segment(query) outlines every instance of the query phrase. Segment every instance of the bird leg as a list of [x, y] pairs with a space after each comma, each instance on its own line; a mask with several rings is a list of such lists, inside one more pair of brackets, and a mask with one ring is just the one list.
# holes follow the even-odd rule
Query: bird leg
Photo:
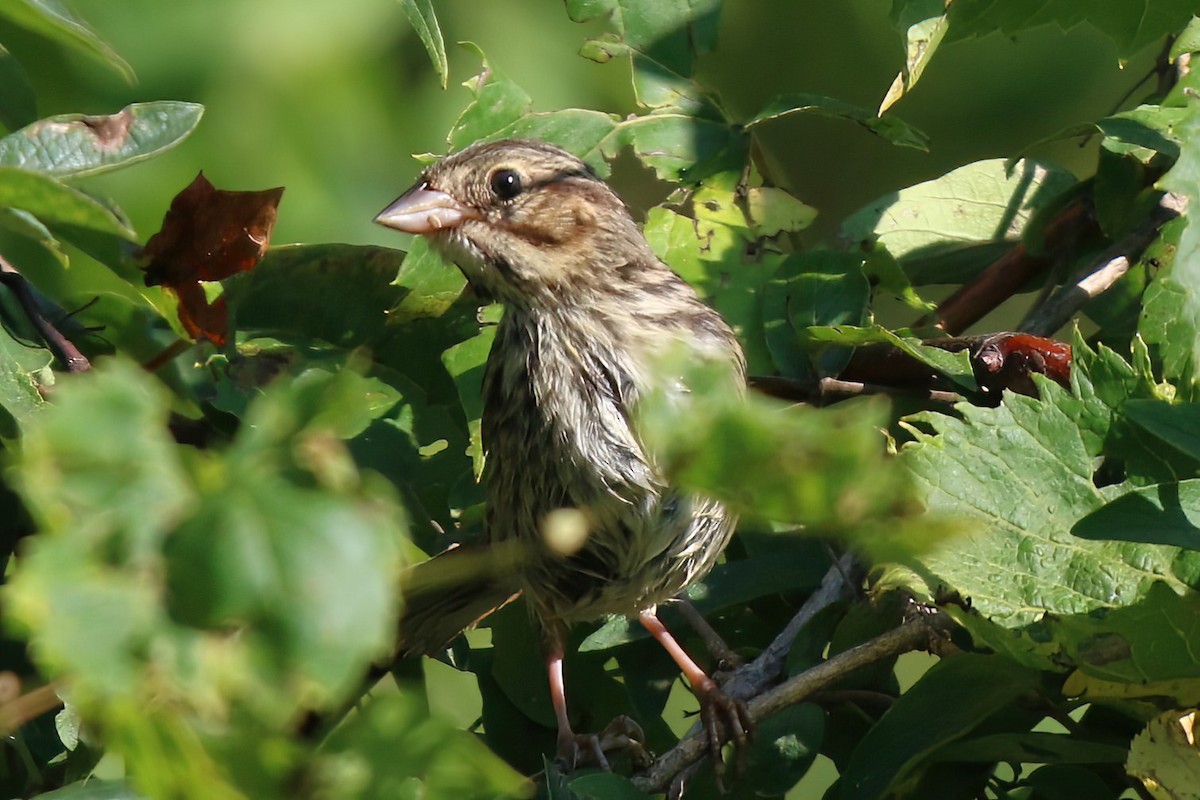
[[753, 734], [753, 721], [743, 700], [730, 697], [721, 691], [716, 683], [683, 649], [656, 615], [655, 608], [640, 612], [639, 621], [666, 650], [681, 669], [700, 705], [701, 724], [708, 737], [710, 754], [719, 780], [724, 771], [724, 763], [721, 756], [722, 745], [726, 742], [732, 742], [738, 750], [738, 769], [744, 769], [746, 746]]
[[595, 766], [607, 771], [611, 769], [606, 753], [625, 750], [636, 768], [648, 766], [651, 760], [644, 746], [644, 733], [634, 720], [624, 715], [618, 716], [599, 734], [576, 734], [571, 727], [567, 712], [563, 666], [564, 651], [561, 631], [555, 629], [547, 632], [548, 639], [546, 661], [552, 703], [558, 728], [556, 758], [568, 772], [580, 766]]

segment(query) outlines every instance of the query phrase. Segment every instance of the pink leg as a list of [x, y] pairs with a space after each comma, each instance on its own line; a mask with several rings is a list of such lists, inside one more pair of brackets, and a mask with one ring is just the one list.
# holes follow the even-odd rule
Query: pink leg
[[551, 698], [558, 728], [556, 754], [558, 759], [568, 771], [585, 764], [599, 767], [605, 770], [611, 769], [604, 751], [619, 749], [627, 750], [635, 765], [644, 766], [649, 763], [649, 758], [643, 747], [644, 737], [640, 728], [633, 720], [623, 716], [616, 719], [599, 735], [574, 733], [567, 712], [563, 666], [564, 649], [561, 629], [547, 629], [546, 638], [546, 661]]
[[744, 703], [722, 693], [716, 683], [682, 648], [656, 615], [655, 608], [640, 612], [639, 621], [667, 651], [683, 672], [700, 704], [702, 726], [708, 735], [710, 752], [719, 778], [723, 770], [721, 748], [725, 741], [731, 741], [738, 747], [739, 763], [743, 763], [747, 743], [753, 733], [753, 722]]

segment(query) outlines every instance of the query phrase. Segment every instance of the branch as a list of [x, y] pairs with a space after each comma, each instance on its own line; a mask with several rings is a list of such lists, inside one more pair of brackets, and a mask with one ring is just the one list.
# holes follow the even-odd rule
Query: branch
[[[913, 327], [920, 328], [933, 324], [951, 335], [958, 335], [1009, 298], [1033, 278], [1048, 271], [1055, 259], [1050, 256], [1032, 255], [1023, 243], [1015, 246], [981, 272], [974, 281], [963, 286], [940, 304], [930, 318], [923, 318]], [[1072, 248], [1082, 239], [1097, 236], [1098, 230], [1090, 196], [1079, 197], [1066, 204], [1045, 229], [1043, 250], [1047, 253], [1059, 253]]]
[[7, 261], [0, 256], [0, 284], [6, 285], [14, 294], [27, 317], [36, 329], [47, 347], [68, 372], [81, 372], [90, 369], [90, 362], [75, 346], [72, 342], [47, 320], [27, 279]]
[[[750, 700], [748, 706], [751, 717], [756, 723], [833, 685], [848, 674], [864, 666], [928, 645], [932, 636], [939, 636], [947, 632], [950, 622], [943, 614], [915, 614], [900, 626], [863, 644], [845, 651], [812, 668], [789, 679], [773, 689]], [[707, 736], [702, 732], [693, 730], [671, 750], [658, 759], [648, 770], [633, 778], [633, 782], [640, 790], [651, 793], [662, 792], [673, 782], [675, 776], [703, 757], [708, 751]]]
[[914, 397], [937, 403], [954, 403], [963, 399], [958, 393], [918, 386], [898, 386], [829, 377], [822, 378], [813, 384], [778, 376], [751, 376], [749, 381], [752, 389], [766, 395], [790, 401], [824, 405], [848, 397], [879, 394], [900, 397]]
[[27, 692], [0, 706], [0, 735], [7, 736], [26, 723], [47, 712], [63, 706], [63, 702], [57, 693], [57, 684], [50, 683]]
[[833, 604], [854, 598], [861, 570], [850, 554], [844, 554], [827, 572], [817, 590], [808, 598], [794, 617], [759, 656], [752, 662], [738, 669], [722, 683], [722, 691], [731, 697], [745, 699], [755, 696], [776, 680], [783, 670], [788, 654], [797, 635], [816, 615]]
[[1150, 216], [1124, 238], [1103, 252], [1069, 283], [1061, 286], [1027, 316], [1020, 326], [1022, 331], [1042, 336], [1049, 336], [1066, 324], [1074, 314], [1087, 303], [1114, 285], [1157, 237], [1163, 225], [1184, 213], [1187, 208], [1187, 198], [1171, 193], [1165, 193]]

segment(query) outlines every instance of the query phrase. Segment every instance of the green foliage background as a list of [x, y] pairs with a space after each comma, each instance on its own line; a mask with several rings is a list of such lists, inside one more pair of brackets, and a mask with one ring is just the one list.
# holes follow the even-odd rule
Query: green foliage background
[[[454, 0], [163, 3], [76, 1], [86, 27], [46, 0], [0, 0], [0, 253], [36, 289], [50, 318], [79, 340], [95, 369], [71, 376], [36, 341], [10, 281], [0, 288], [0, 540], [5, 569], [0, 667], [22, 697], [0, 696], [0, 792], [71, 800], [146, 797], [640, 797], [649, 787], [618, 774], [534, 775], [553, 746], [552, 718], [535, 638], [519, 605], [506, 608], [440, 659], [404, 662], [363, 688], [363, 674], [390, 651], [403, 566], [480, 527], [478, 381], [499, 309], [478, 310], [455, 269], [369, 222], [421, 169], [410, 157], [509, 132], [556, 139], [607, 174], [644, 224], [651, 246], [739, 329], [754, 372], [808, 385], [845, 367], [853, 345], [884, 340], [907, 350], [973, 402], [921, 411], [907, 403], [857, 399], [826, 409], [732, 398], [700, 371], [695, 406], [682, 415], [649, 399], [641, 415], [646, 437], [677, 481], [727, 499], [746, 519], [724, 562], [689, 596], [744, 658], [759, 654], [830, 567], [826, 543], [851, 548], [872, 568], [861, 599], [826, 610], [805, 629], [788, 658], [790, 675], [902, 623], [910, 598], [935, 604], [962, 627], [938, 659], [886, 661], [764, 722], [734, 796], [1093, 798], [1194, 795], [1198, 755], [1179, 739], [1179, 722], [1198, 701], [1200, 426], [1195, 407], [1200, 237], [1188, 214], [1166, 225], [1113, 291], [1085, 307], [1069, 388], [1039, 381], [1039, 399], [1008, 394], [997, 408], [981, 397], [966, 359], [923, 346], [905, 326], [1019, 240], [1036, 253], [1048, 222], [1071, 198], [1086, 197], [1100, 230], [1043, 279], [1050, 287], [1146, 225], [1164, 189], [1198, 202], [1200, 138], [1193, 72], [1164, 96], [1148, 76], [1177, 35], [1176, 54], [1200, 49], [1188, 2], [850, 2], [579, 0], [540, 5]], [[224, 281], [237, 332], [229, 348], [198, 344], [153, 373], [137, 367], [180, 339], [171, 296], [142, 284], [137, 253], [175, 195], [200, 170], [221, 189], [287, 187], [270, 254], [254, 272]], [[689, 727], [692, 701], [663, 653], [618, 619], [576, 633], [568, 667], [571, 708], [581, 729], [600, 729], [617, 713], [637, 716], [654, 751], [668, 751]], [[50, 124], [34, 149], [25, 123], [62, 113], [110, 114], [137, 106], [138, 135], [128, 152], [91, 152]], [[1033, 291], [999, 307], [976, 330], [1015, 327], [1038, 297]], [[66, 706], [40, 715], [21, 711], [40, 686]], [[716, 796], [711, 774], [702, 771], [687, 796]]]

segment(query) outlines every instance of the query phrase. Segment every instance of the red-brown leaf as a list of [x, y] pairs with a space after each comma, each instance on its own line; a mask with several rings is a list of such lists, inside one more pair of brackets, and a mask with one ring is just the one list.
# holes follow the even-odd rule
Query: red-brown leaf
[[161, 230], [150, 238], [143, 251], [146, 285], [164, 285], [179, 297], [179, 319], [191, 337], [208, 339], [221, 346], [226, 341], [227, 310], [221, 297], [209, 304], [200, 282], [219, 280], [254, 268], [266, 252], [283, 191], [282, 187], [256, 192], [219, 191], [200, 173], [192, 183], [174, 198], [164, 218]]

